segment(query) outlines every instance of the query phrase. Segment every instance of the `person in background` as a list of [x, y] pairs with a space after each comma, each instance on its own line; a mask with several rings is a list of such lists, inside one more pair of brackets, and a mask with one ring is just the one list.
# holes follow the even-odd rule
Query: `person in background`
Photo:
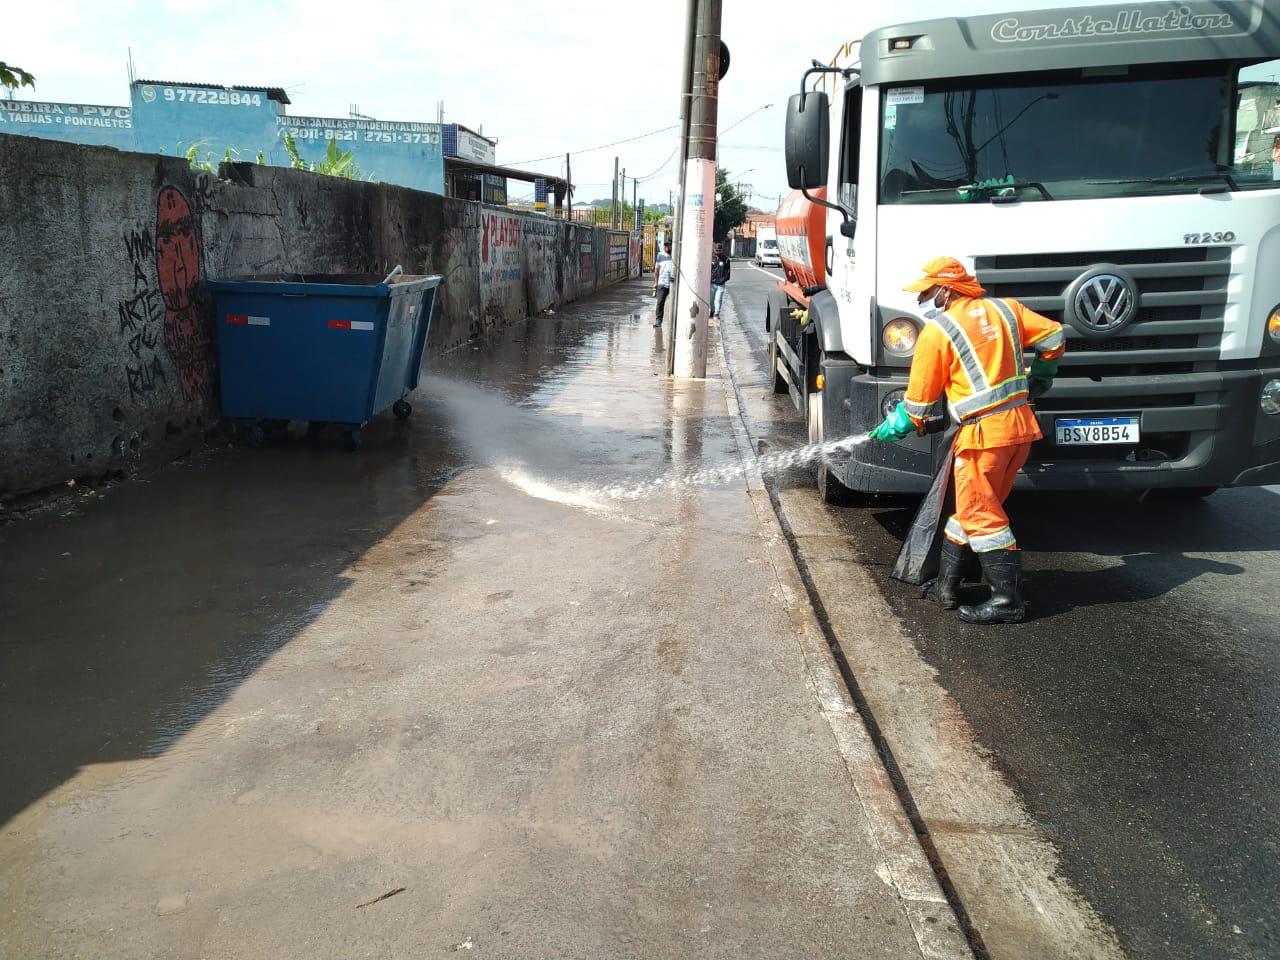
[[668, 239], [663, 246], [663, 252], [656, 256], [653, 291], [656, 298], [656, 315], [654, 326], [659, 328], [664, 321], [665, 304], [670, 292], [673, 276], [674, 263], [671, 255], [672, 245]]
[[711, 305], [711, 317], [718, 320], [720, 318], [726, 287], [730, 277], [730, 263], [722, 244], [715, 244], [711, 277], [712, 290]]

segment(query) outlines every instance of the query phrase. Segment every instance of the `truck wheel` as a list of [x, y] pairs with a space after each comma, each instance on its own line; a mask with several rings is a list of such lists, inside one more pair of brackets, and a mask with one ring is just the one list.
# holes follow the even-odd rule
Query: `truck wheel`
[[412, 406], [406, 401], [402, 399], [397, 401], [393, 405], [393, 412], [396, 418], [402, 420], [406, 419], [412, 414]]
[[[818, 493], [824, 503], [838, 506], [851, 505], [856, 501], [856, 495], [838, 479], [828, 466], [825, 457], [820, 456], [814, 459], [814, 472]], [[825, 443], [825, 435], [822, 396], [821, 392], [810, 392], [806, 397], [809, 443]]]
[[786, 395], [789, 391], [789, 383], [778, 369], [780, 354], [777, 343], [778, 334], [782, 321], [782, 313], [786, 308], [786, 301], [781, 298], [779, 290], [770, 292], [766, 300], [765, 317], [765, 329], [769, 339], [767, 356], [773, 383], [773, 393]]
[[789, 383], [778, 369], [779, 353], [776, 338], [778, 334], [774, 333], [771, 337], [768, 352], [768, 361], [772, 372], [773, 390], [774, 394], [787, 394], [789, 390]]

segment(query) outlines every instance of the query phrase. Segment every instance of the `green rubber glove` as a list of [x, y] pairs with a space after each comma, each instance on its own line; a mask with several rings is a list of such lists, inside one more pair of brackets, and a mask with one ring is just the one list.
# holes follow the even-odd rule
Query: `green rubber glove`
[[900, 402], [893, 412], [880, 424], [868, 433], [870, 438], [884, 442], [896, 443], [915, 433], [916, 427], [907, 412], [904, 404]]
[[1028, 374], [1030, 395], [1033, 399], [1042, 396], [1051, 389], [1058, 370], [1058, 360], [1047, 360], [1037, 357], [1032, 362]]

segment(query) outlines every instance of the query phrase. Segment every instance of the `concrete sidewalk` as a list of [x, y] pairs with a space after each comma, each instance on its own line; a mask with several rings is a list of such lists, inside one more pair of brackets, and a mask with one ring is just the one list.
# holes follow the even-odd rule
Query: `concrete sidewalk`
[[493, 344], [447, 357], [432, 370], [407, 428], [379, 421], [357, 455], [295, 443], [177, 468], [89, 503], [75, 516], [38, 518], [0, 530], [0, 744], [5, 822], [0, 837], [0, 957], [351, 957], [670, 958], [965, 957], [969, 952], [842, 685], [758, 477], [622, 502], [588, 498], [581, 489], [742, 462], [746, 438], [718, 362], [706, 382], [670, 383], [642, 282], [507, 331]]

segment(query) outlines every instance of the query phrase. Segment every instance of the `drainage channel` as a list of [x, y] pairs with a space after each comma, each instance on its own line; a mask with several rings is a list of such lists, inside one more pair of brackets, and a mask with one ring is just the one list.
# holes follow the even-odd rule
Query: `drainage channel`
[[[766, 479], [764, 485], [824, 637], [838, 666], [842, 679], [894, 788], [938, 883], [971, 949], [978, 960], [992, 960], [983, 940], [948, 873], [898, 762], [878, 723], [842, 649], [812, 574], [777, 494], [776, 479]], [[720, 339], [725, 360], [725, 371], [737, 401], [738, 414], [755, 451], [759, 448], [756, 438], [752, 437], [745, 413], [748, 408], [735, 373], [730, 345], [722, 330]]]

